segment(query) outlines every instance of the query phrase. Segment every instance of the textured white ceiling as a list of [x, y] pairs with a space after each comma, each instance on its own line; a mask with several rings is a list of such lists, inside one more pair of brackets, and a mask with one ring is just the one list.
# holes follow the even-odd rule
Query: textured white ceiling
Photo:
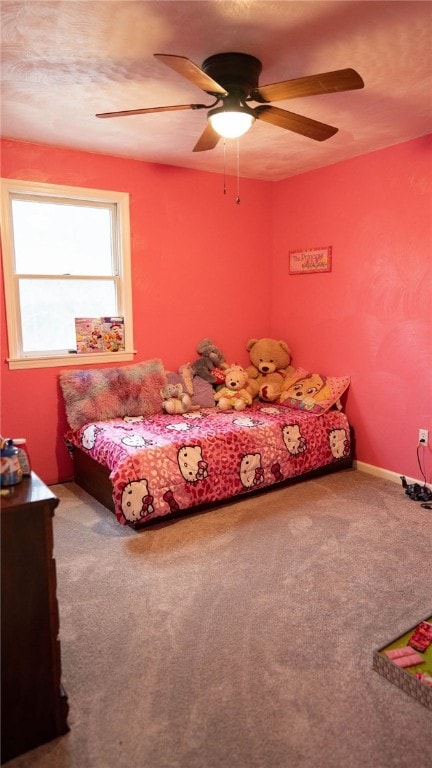
[[[278, 180], [432, 132], [432, 2], [427, 1], [347, 1], [195, 0], [184, 2], [161, 0], [150, 2], [122, 0], [1, 0], [1, 134], [5, 137], [217, 172], [224, 170], [224, 148], [222, 140], [212, 151], [193, 153], [192, 148], [206, 125], [206, 110], [170, 112], [101, 120], [94, 117], [97, 112], [211, 101], [202, 91], [153, 57], [153, 52], [186, 56], [200, 66], [205, 58], [219, 52], [238, 51], [258, 57], [263, 65], [260, 85], [348, 67], [358, 70], [365, 83], [365, 89], [276, 102], [278, 106], [340, 128], [336, 135], [321, 143], [260, 121], [239, 141], [240, 175], [255, 179]], [[225, 162], [228, 173], [237, 169], [237, 141], [227, 142]]]

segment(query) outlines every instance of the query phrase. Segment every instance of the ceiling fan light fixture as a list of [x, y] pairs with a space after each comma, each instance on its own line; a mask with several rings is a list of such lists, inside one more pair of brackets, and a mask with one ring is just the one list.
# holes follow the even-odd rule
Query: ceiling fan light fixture
[[238, 107], [228, 109], [224, 107], [211, 110], [208, 114], [209, 121], [212, 127], [218, 134], [224, 138], [236, 138], [245, 134], [251, 127], [255, 119], [252, 111], [239, 105]]

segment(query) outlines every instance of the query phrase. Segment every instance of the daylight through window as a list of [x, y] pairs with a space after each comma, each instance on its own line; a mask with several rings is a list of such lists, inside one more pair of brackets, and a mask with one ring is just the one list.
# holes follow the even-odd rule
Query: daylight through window
[[[132, 359], [132, 313], [131, 302], [129, 234], [129, 203], [127, 194], [6, 180], [2, 180], [2, 235], [9, 347], [9, 362], [11, 367], [28, 367], [32, 365], [59, 364], [58, 356], [76, 364], [71, 358], [77, 353], [75, 318], [124, 317], [125, 352], [116, 353], [116, 359]], [[93, 362], [93, 356], [78, 354], [80, 362]]]

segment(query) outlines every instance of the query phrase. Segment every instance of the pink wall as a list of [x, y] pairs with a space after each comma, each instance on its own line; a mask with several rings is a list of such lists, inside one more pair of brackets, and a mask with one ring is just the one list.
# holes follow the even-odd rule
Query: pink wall
[[[431, 326], [432, 251], [431, 180], [432, 137], [428, 136], [274, 184], [274, 246], [271, 332], [285, 337], [292, 349], [294, 363], [335, 375], [350, 374], [352, 378], [346, 410], [356, 433], [357, 460], [398, 473], [421, 479], [416, 452], [419, 428], [429, 428], [432, 446], [432, 403]], [[296, 276], [288, 274], [288, 250], [327, 246], [333, 247], [333, 270], [329, 273]], [[432, 468], [432, 450], [421, 449], [430, 483]]]
[[[235, 204], [236, 181], [228, 179], [229, 195], [223, 196], [223, 178], [215, 174], [5, 140], [2, 144], [2, 176], [6, 177], [130, 192], [134, 322], [136, 361], [160, 356], [167, 368], [174, 369], [197, 357], [196, 347], [201, 338], [209, 335], [223, 349], [228, 360], [247, 364], [246, 342], [252, 335], [270, 335], [270, 287], [272, 184], [241, 179], [241, 204]], [[2, 434], [8, 436], [26, 436], [34, 470], [49, 484], [70, 479], [72, 470], [63, 439], [66, 426], [58, 384], [58, 368], [10, 371], [5, 361], [8, 356], [2, 284], [1, 332]]]
[[[357, 460], [420, 479], [416, 456], [416, 443], [419, 426], [432, 430], [431, 379], [431, 137], [426, 137], [278, 183], [241, 180], [241, 206], [235, 205], [233, 193], [224, 197], [220, 175], [9, 141], [2, 142], [2, 176], [130, 192], [136, 361], [159, 356], [170, 369], [196, 357], [195, 346], [203, 336], [212, 336], [231, 360], [247, 364], [245, 345], [249, 337], [269, 335], [287, 340], [293, 350], [293, 362], [333, 375], [349, 373], [352, 379], [346, 407], [357, 436]], [[5, 361], [7, 350], [2, 289], [1, 322], [2, 434], [27, 437], [34, 469], [49, 484], [71, 478], [71, 466], [62, 440], [66, 425], [58, 385], [58, 368], [10, 371]], [[329, 274], [298, 276], [288, 275], [288, 250], [326, 245], [333, 246], [333, 270]], [[430, 481], [432, 468], [430, 448], [425, 453]]]

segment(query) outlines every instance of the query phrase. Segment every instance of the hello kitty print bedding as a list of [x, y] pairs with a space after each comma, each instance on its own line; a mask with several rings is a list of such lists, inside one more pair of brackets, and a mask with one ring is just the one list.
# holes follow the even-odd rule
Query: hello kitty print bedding
[[152, 520], [200, 505], [226, 499], [256, 490], [331, 464], [350, 455], [350, 430], [346, 415], [334, 409], [319, 416], [276, 405], [255, 402], [243, 412], [223, 412], [214, 407], [180, 415], [159, 414], [149, 417], [133, 416], [89, 423], [67, 435], [67, 440], [109, 468], [116, 517], [120, 523], [138, 527]]

